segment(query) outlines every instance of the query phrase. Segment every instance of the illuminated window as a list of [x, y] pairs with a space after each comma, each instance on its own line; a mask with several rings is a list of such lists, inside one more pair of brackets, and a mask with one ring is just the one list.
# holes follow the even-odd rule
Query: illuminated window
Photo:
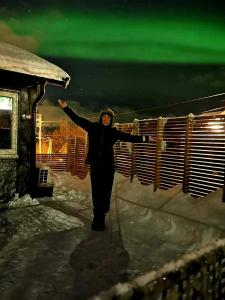
[[10, 156], [8, 157], [16, 156], [17, 152], [17, 134], [18, 112], [18, 94], [15, 92], [11, 92], [1, 91], [0, 89], [0, 157], [5, 157]]

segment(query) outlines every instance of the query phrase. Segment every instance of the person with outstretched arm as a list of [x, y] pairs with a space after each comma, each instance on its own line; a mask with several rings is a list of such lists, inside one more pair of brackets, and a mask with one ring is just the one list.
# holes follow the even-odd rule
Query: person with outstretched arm
[[114, 113], [111, 109], [107, 109], [101, 112], [98, 122], [92, 122], [82, 117], [81, 117], [70, 108], [65, 100], [58, 100], [59, 105], [73, 122], [88, 132], [88, 143], [89, 147], [86, 161], [90, 166], [90, 173], [92, 192], [93, 209], [94, 217], [91, 226], [92, 230], [101, 231], [105, 231], [105, 217], [110, 208], [110, 202], [115, 170], [114, 169], [114, 145], [118, 140], [126, 142], [138, 143], [149, 142], [153, 139], [149, 136], [142, 136], [129, 134], [112, 127], [114, 115]]

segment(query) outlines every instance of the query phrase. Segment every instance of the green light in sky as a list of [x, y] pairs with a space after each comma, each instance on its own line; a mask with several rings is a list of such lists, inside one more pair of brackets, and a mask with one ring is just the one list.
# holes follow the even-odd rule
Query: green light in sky
[[38, 14], [29, 17], [21, 16], [19, 20], [14, 20], [6, 21], [7, 25], [18, 35], [31, 35], [37, 38], [39, 42], [39, 47], [36, 53], [43, 56], [50, 56], [97, 60], [122, 61], [163, 63], [201, 63], [206, 64], [225, 63], [225, 27], [220, 21], [192, 16], [187, 17], [167, 15], [136, 16], [132, 15], [110, 15], [95, 13], [90, 14], [65, 12], [58, 14], [47, 12]]

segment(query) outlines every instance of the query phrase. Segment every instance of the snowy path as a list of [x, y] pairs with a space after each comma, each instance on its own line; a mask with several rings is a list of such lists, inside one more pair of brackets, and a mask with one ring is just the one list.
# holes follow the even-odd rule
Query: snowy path
[[87, 299], [102, 290], [106, 290], [118, 282], [130, 280], [147, 271], [159, 268], [167, 262], [180, 258], [184, 254], [206, 246], [217, 239], [225, 237], [225, 204], [221, 202], [221, 190], [203, 199], [195, 199], [182, 193], [178, 187], [166, 192], [158, 191], [154, 194], [150, 186], [141, 186], [136, 180], [131, 185], [128, 180], [117, 174], [112, 197], [111, 213], [107, 216], [107, 232], [91, 232], [90, 225], [92, 213], [89, 178], [82, 181], [65, 173], [58, 173], [54, 175], [55, 186], [53, 199], [45, 198], [34, 201], [27, 196], [11, 204], [12, 208], [4, 213], [9, 223], [6, 233], [3, 229], [0, 233], [2, 238], [7, 238], [7, 242], [1, 244], [0, 259], [0, 269], [1, 273], [0, 296], [1, 300], [21, 299], [26, 300], [38, 299], [42, 300], [49, 299], [59, 300]]

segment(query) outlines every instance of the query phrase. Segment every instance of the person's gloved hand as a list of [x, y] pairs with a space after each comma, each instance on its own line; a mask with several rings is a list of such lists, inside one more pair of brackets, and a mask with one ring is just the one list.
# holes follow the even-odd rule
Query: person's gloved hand
[[145, 136], [143, 136], [143, 141], [146, 143], [153, 142], [157, 141], [151, 136], [147, 135]]
[[59, 99], [58, 102], [59, 106], [63, 109], [68, 106], [67, 102], [68, 101]]

